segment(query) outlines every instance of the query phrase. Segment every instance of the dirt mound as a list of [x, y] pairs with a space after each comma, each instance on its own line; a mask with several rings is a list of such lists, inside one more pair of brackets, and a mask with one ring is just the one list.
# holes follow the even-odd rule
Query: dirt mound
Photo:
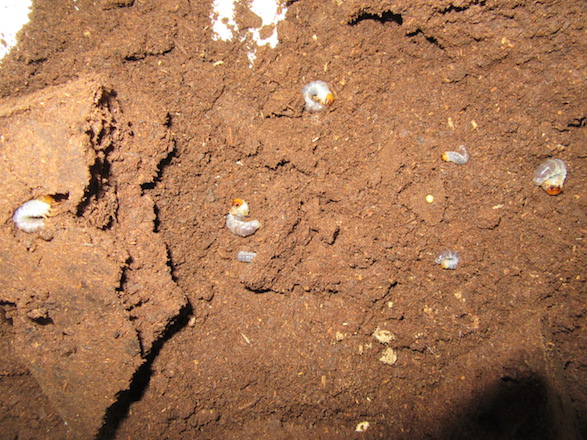
[[[138, 122], [132, 134], [112, 92], [98, 80], [86, 78], [12, 101], [6, 101], [0, 108], [0, 125], [2, 133], [2, 180], [6, 195], [0, 206], [2, 282], [5, 287], [0, 297], [4, 304], [11, 304], [7, 317], [14, 330], [14, 350], [32, 374], [61, 417], [76, 434], [88, 438], [93, 437], [102, 425], [105, 412], [117, 399], [120, 392], [129, 388], [134, 374], [169, 323], [186, 303], [170, 276], [165, 246], [153, 231], [155, 217], [152, 200], [141, 195], [141, 184], [152, 182], [157, 170], [157, 157], [165, 158], [172, 146], [164, 126], [153, 129], [157, 122], [146, 106], [140, 111], [151, 117], [149, 131], [144, 131]], [[43, 203], [49, 208], [40, 211], [28, 199]]]

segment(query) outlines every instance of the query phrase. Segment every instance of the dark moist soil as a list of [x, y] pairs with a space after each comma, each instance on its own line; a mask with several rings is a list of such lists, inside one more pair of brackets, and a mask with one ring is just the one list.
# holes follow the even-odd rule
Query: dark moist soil
[[[18, 47], [0, 67], [0, 97], [14, 99], [91, 74], [104, 76], [119, 99], [121, 111], [133, 107], [135, 92], [158, 104], [156, 118], [167, 121], [175, 149], [159, 163], [159, 176], [141, 189], [156, 205], [152, 230], [167, 246], [173, 278], [189, 302], [171, 326], [168, 318], [153, 324], [166, 329], [137, 371], [129, 388], [106, 413], [100, 439], [578, 439], [587, 434], [587, 373], [585, 312], [587, 180], [587, 4], [573, 0], [547, 2], [452, 0], [380, 1], [289, 1], [287, 19], [278, 26], [280, 44], [274, 49], [262, 47], [250, 68], [246, 43], [212, 41], [209, 1], [161, 0], [133, 2], [37, 0]], [[76, 439], [34, 379], [12, 344], [15, 303], [2, 303], [0, 374], [0, 439]], [[549, 156], [564, 159], [569, 171], [562, 194], [551, 197], [531, 182], [535, 167]], [[250, 238], [235, 237], [225, 226], [225, 217], [234, 197], [245, 198], [262, 227]], [[302, 86], [315, 78], [328, 82], [337, 99], [327, 111], [313, 115], [303, 111]], [[441, 154], [463, 143], [471, 153], [470, 163], [461, 166], [441, 161]], [[443, 249], [457, 250], [462, 260], [456, 270], [443, 270], [434, 260]], [[236, 260], [238, 250], [258, 253], [250, 265]], [[380, 360], [389, 348], [398, 358], [391, 366]], [[382, 344], [373, 335], [383, 329], [391, 340]], [[360, 422], [370, 422], [366, 432], [354, 431]], [[166, 291], [150, 291], [153, 303]]]

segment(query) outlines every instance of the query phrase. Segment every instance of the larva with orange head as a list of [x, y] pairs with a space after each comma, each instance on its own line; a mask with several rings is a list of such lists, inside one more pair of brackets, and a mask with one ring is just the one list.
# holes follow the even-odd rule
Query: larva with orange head
[[306, 111], [315, 112], [323, 110], [326, 106], [330, 106], [334, 101], [334, 96], [325, 82], [320, 80], [309, 82], [302, 90], [302, 92], [305, 102]]
[[232, 205], [227, 216], [226, 225], [229, 230], [236, 235], [243, 237], [247, 237], [255, 233], [259, 229], [260, 223], [258, 220], [244, 221], [244, 219], [249, 213], [249, 206], [247, 202], [238, 198], [232, 200]]
[[460, 261], [459, 256], [457, 252], [452, 250], [443, 250], [437, 257], [435, 261], [438, 265], [439, 263], [443, 269], [447, 269], [452, 270], [456, 269]]
[[44, 220], [48, 217], [52, 215], [52, 208], [56, 202], [54, 198], [48, 195], [25, 202], [16, 210], [12, 218], [17, 228], [25, 232], [30, 233], [38, 232], [44, 229]]
[[563, 185], [567, 175], [567, 169], [565, 163], [561, 159], [549, 158], [537, 167], [534, 173], [533, 181], [535, 185], [540, 186], [550, 195], [557, 195], [561, 193]]
[[455, 148], [458, 151], [449, 151], [442, 154], [442, 159], [448, 162], [452, 162], [456, 164], [461, 165], [467, 164], [470, 158], [469, 152], [464, 145], [461, 145]]

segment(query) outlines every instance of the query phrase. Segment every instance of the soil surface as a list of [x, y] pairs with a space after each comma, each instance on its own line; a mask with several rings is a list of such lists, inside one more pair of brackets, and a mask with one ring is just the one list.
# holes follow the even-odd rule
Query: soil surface
[[[279, 45], [259, 47], [251, 64], [246, 23], [259, 23], [250, 12], [240, 14], [243, 41], [214, 41], [210, 24], [211, 2], [190, 0], [45, 0], [37, 2], [17, 46], [0, 66], [0, 151], [5, 199], [0, 205], [2, 280], [5, 290], [0, 296], [0, 439], [353, 439], [579, 439], [587, 436], [586, 240], [587, 224], [587, 3], [570, 0], [535, 2], [508, 0], [288, 1], [286, 19], [278, 25]], [[21, 202], [48, 194], [60, 198], [55, 215], [46, 221], [50, 234], [17, 231], [10, 217]], [[569, 171], [561, 194], [552, 197], [532, 182], [535, 167], [551, 156], [565, 160]], [[224, 225], [233, 198], [245, 199], [262, 227], [246, 239], [232, 234]], [[318, 113], [305, 112], [301, 88], [316, 78], [327, 82], [336, 97], [333, 105]], [[441, 154], [465, 144], [471, 158], [465, 166], [442, 161]], [[434, 260], [445, 249], [459, 252], [457, 270], [445, 270]], [[237, 261], [238, 251], [256, 252], [251, 264]], [[40, 137], [44, 147], [21, 152]], [[45, 139], [69, 143], [64, 152]]]

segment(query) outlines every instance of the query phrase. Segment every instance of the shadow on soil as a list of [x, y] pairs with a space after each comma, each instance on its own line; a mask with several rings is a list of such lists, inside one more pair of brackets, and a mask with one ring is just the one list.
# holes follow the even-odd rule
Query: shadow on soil
[[518, 378], [504, 376], [489, 389], [480, 394], [479, 398], [473, 400], [456, 414], [451, 424], [444, 429], [435, 438], [446, 440], [463, 440], [467, 439], [486, 440], [579, 440], [583, 438], [578, 430], [573, 409], [565, 406], [561, 397], [545, 379], [536, 374], [532, 374], [528, 377]]

